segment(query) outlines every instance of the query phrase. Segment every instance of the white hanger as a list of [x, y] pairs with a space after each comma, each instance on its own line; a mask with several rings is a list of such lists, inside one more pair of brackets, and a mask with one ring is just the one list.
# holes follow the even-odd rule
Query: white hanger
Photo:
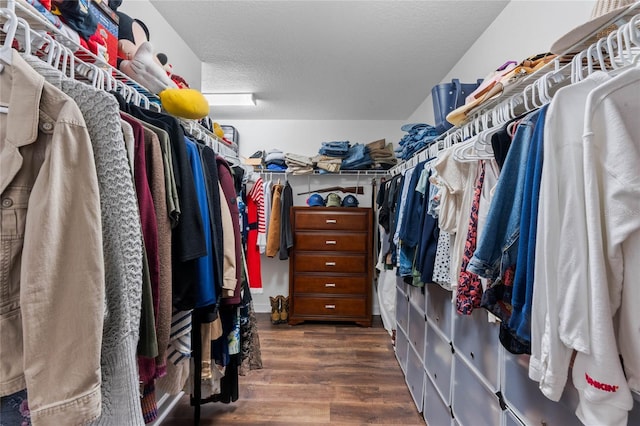
[[586, 51], [581, 51], [573, 57], [571, 64], [571, 84], [576, 83], [583, 80], [583, 66], [582, 61], [586, 55]]
[[45, 33], [42, 37], [43, 37], [46, 43], [44, 50], [47, 54], [46, 63], [52, 66], [55, 59], [55, 55], [58, 48], [58, 44], [50, 35]]
[[18, 41], [22, 41], [22, 46], [26, 54], [31, 55], [31, 29], [29, 25], [25, 19], [21, 17], [17, 17], [18, 24], [18, 28], [25, 32], [22, 35], [22, 40], [20, 40], [16, 33], [16, 38]]
[[[640, 15], [636, 15], [629, 21], [629, 36], [631, 41], [636, 47], [640, 49]], [[636, 66], [640, 60], [640, 52], [636, 51], [632, 61]]]
[[0, 9], [0, 13], [4, 14], [9, 19], [4, 23], [3, 30], [6, 34], [4, 44], [0, 48], [0, 61], [5, 64], [0, 63], [0, 72], [4, 71], [4, 64], [8, 65], [12, 65], [12, 45], [16, 32], [18, 24], [18, 20], [16, 14], [12, 10], [6, 9]]
[[614, 31], [609, 34], [606, 39], [607, 49], [608, 55], [612, 69], [616, 69], [623, 65], [623, 63], [619, 64], [618, 62], [622, 55], [622, 49], [621, 42], [617, 39], [621, 36], [618, 31]]
[[433, 158], [437, 156], [439, 151], [439, 146], [441, 142], [437, 140], [431, 144], [428, 149], [430, 158]]

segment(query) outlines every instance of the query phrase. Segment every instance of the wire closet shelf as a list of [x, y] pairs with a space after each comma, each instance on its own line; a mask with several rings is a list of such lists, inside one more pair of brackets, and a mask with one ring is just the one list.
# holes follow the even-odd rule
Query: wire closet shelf
[[[463, 123], [448, 130], [412, 156], [389, 171], [391, 175], [399, 174], [423, 161], [436, 156], [439, 151], [478, 135], [482, 131], [501, 126], [514, 119], [536, 109], [549, 102], [557, 90], [569, 84], [580, 81], [596, 71], [616, 73], [635, 65], [640, 57], [640, 2], [636, 2], [603, 25], [591, 34], [571, 47], [535, 72], [524, 77], [518, 82], [506, 87], [501, 94], [481, 104], [471, 111]], [[612, 31], [604, 31], [614, 24], [616, 29]]]

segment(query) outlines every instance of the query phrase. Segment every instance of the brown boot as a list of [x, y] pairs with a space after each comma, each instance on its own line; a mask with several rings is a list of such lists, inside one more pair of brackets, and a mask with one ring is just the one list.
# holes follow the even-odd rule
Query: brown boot
[[289, 307], [289, 297], [281, 296], [279, 296], [280, 300], [281, 309], [280, 316], [280, 322], [283, 323], [287, 323], [288, 319]]
[[272, 324], [279, 324], [280, 322], [281, 302], [280, 297], [282, 296], [277, 296], [273, 297], [271, 296], [269, 297], [272, 310], [271, 315], [271, 320]]

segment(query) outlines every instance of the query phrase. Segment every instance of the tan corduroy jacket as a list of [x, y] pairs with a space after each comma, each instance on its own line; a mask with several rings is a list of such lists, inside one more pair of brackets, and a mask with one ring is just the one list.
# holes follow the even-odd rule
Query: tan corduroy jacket
[[100, 360], [104, 305], [104, 269], [99, 191], [92, 148], [83, 117], [73, 100], [38, 75], [14, 50], [11, 64], [0, 73], [0, 104], [8, 107], [8, 113], [0, 112], [0, 323], [0, 397], [27, 388], [33, 425], [72, 425], [83, 424], [97, 417], [101, 410], [101, 381]]

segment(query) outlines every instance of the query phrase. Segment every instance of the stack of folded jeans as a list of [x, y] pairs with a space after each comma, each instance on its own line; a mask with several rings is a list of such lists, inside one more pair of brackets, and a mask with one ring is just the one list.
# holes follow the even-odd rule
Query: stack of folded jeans
[[400, 159], [405, 160], [409, 159], [418, 151], [425, 147], [439, 136], [439, 134], [435, 127], [424, 123], [419, 123], [415, 124], [406, 124], [401, 127], [401, 130], [408, 132], [399, 142], [399, 147], [395, 149], [396, 155]]
[[333, 173], [339, 172], [342, 164], [342, 159], [338, 157], [333, 157], [325, 155], [317, 155], [311, 160], [315, 163], [315, 167], [321, 171]]
[[397, 160], [391, 143], [386, 144], [384, 138], [370, 143], [366, 145], [368, 149], [373, 163], [372, 168], [380, 170], [387, 170], [397, 164]]
[[295, 175], [304, 174], [308, 174], [313, 172], [313, 162], [309, 157], [292, 153], [287, 153], [285, 156], [285, 162], [288, 167], [286, 171]]
[[285, 160], [285, 154], [281, 150], [275, 149], [271, 149], [267, 154], [264, 160], [267, 170], [278, 171], [286, 171], [287, 167]]
[[322, 142], [322, 146], [319, 150], [319, 154], [334, 157], [338, 157], [342, 158], [346, 157], [349, 151], [350, 145], [350, 141], [334, 141], [330, 142]]
[[350, 147], [347, 155], [343, 160], [341, 166], [341, 170], [358, 170], [369, 169], [373, 163], [369, 150], [364, 144], [357, 143]]

